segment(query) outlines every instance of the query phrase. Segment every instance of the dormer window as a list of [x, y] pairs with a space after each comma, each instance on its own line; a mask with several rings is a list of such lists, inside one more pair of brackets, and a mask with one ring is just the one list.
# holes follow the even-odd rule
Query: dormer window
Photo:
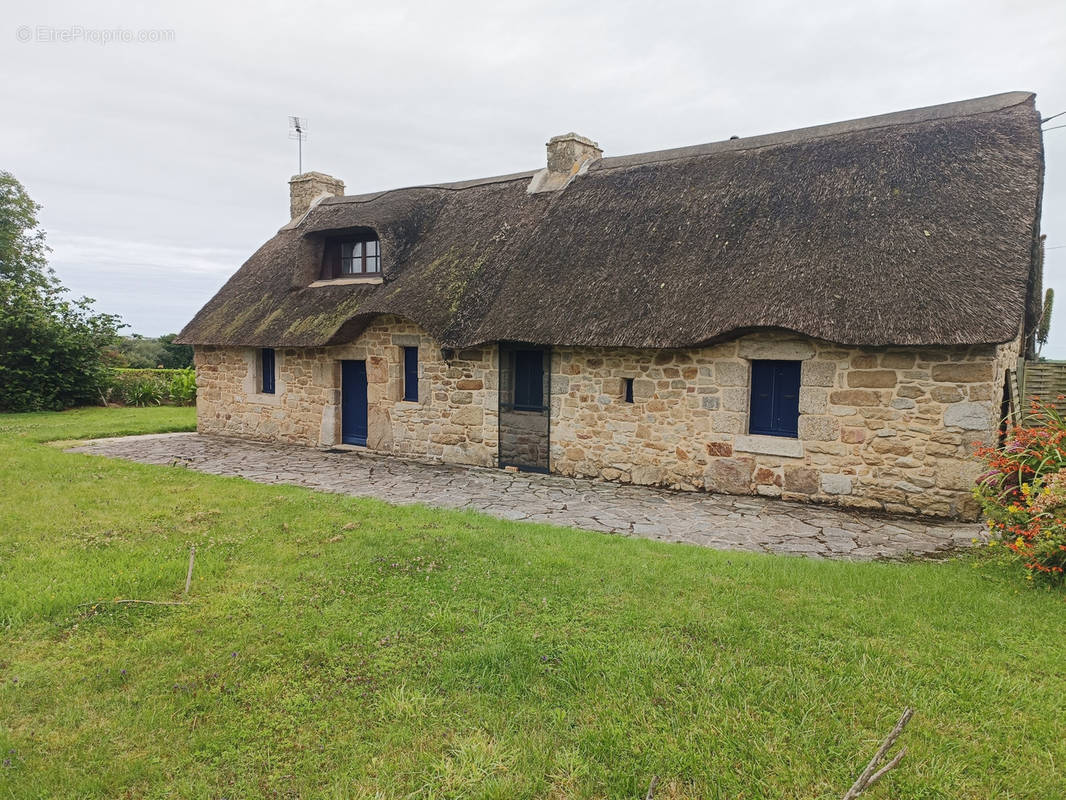
[[380, 257], [379, 242], [376, 238], [371, 240], [341, 243], [341, 272], [342, 276], [380, 273]]
[[326, 280], [372, 276], [380, 276], [381, 270], [380, 241], [371, 234], [364, 237], [326, 241], [324, 252], [321, 279]]

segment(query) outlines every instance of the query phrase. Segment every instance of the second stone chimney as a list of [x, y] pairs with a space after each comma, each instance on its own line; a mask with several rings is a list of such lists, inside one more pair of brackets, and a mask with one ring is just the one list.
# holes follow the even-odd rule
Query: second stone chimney
[[557, 190], [564, 187], [574, 175], [581, 173], [593, 162], [602, 157], [602, 151], [597, 143], [586, 137], [572, 132], [552, 137], [547, 143], [547, 168], [538, 172], [533, 178], [527, 190], [532, 193]]
[[338, 179], [320, 172], [311, 171], [292, 177], [289, 182], [290, 190], [290, 212], [291, 220], [295, 220], [301, 217], [321, 199], [325, 197], [344, 195], [344, 182]]

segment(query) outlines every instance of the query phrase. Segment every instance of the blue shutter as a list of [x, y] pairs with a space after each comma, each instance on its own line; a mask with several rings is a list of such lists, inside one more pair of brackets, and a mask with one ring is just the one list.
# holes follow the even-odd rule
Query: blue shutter
[[404, 401], [418, 402], [418, 347], [404, 347]]
[[798, 400], [800, 381], [800, 361], [777, 361], [774, 368], [774, 393], [775, 397], [774, 420], [775, 435], [796, 438], [798, 433]]
[[753, 434], [772, 435], [773, 427], [773, 375], [772, 362], [764, 361], [753, 361], [751, 367], [751, 396], [749, 418], [749, 432]]
[[266, 394], [275, 394], [275, 349], [265, 348], [261, 350], [261, 378], [262, 382], [261, 391]]
[[798, 433], [798, 400], [800, 381], [800, 361], [790, 361], [752, 360], [749, 432], [755, 434], [789, 437], [795, 438]]

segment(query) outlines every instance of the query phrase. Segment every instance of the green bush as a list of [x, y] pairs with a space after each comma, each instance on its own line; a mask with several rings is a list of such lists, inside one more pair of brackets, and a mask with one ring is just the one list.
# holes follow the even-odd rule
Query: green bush
[[191, 405], [195, 400], [196, 393], [195, 372], [191, 369], [112, 369], [106, 398], [111, 402], [140, 406], [149, 405], [157, 405], [165, 402], [177, 405]]
[[141, 406], [160, 405], [163, 398], [163, 393], [158, 383], [151, 380], [139, 380], [125, 387], [124, 398], [128, 405]]
[[196, 386], [195, 371], [191, 369], [175, 370], [170, 380], [169, 389], [170, 400], [177, 405], [193, 405], [196, 397]]

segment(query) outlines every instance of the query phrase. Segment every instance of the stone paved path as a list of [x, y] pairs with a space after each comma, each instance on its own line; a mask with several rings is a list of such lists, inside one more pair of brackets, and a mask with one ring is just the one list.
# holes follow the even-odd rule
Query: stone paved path
[[760, 498], [667, 491], [549, 475], [507, 473], [501, 470], [427, 464], [357, 451], [324, 451], [297, 446], [259, 443], [190, 433], [179, 433], [94, 440], [71, 451], [121, 458], [144, 463], [182, 466], [211, 474], [240, 476], [261, 483], [294, 484], [319, 490], [380, 499], [398, 505], [415, 504], [480, 511], [499, 518], [545, 523], [720, 548], [857, 559], [896, 558], [910, 554], [931, 555], [967, 545], [982, 533], [979, 525], [860, 514], [827, 507]]

